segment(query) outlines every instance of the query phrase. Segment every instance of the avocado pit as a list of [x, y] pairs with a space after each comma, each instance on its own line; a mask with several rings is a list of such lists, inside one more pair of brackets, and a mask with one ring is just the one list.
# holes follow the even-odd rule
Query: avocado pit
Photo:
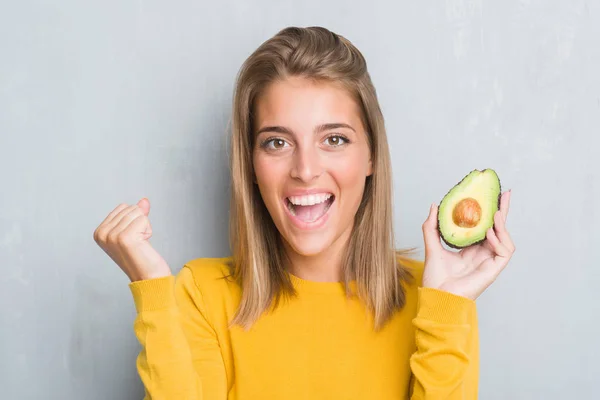
[[461, 200], [454, 208], [452, 214], [453, 222], [458, 226], [464, 228], [472, 228], [477, 226], [481, 219], [482, 209], [478, 202], [474, 199], [469, 197]]

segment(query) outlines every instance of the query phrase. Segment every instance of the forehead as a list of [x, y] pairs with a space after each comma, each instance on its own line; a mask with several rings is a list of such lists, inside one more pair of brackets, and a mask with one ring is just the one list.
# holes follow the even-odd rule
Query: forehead
[[346, 122], [357, 129], [362, 128], [358, 104], [345, 88], [340, 85], [329, 82], [316, 82], [297, 77], [293, 77], [282, 81], [277, 81], [270, 84], [265, 88], [255, 104], [255, 117], [256, 128], [263, 124], [281, 124], [312, 127], [319, 124], [333, 122]]

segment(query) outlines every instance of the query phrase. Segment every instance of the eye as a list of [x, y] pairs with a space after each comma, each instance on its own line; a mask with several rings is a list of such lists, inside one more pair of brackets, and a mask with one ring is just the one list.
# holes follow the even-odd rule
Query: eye
[[268, 139], [267, 139], [261, 143], [261, 147], [264, 148], [276, 150], [284, 148], [286, 141], [280, 138], [270, 138]]
[[345, 144], [349, 143], [349, 141], [345, 136], [341, 135], [332, 135], [328, 137], [325, 140], [330, 142], [331, 147], [337, 147], [345, 145]]

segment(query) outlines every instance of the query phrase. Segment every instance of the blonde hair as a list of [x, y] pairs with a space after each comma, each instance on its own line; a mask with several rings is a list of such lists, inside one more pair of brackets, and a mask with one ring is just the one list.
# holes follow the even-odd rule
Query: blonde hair
[[353, 231], [343, 261], [344, 282], [347, 294], [351, 296], [350, 281], [355, 281], [359, 297], [373, 315], [375, 328], [380, 329], [405, 302], [404, 283], [412, 277], [408, 270], [401, 262], [411, 250], [395, 250], [392, 209], [392, 182], [389, 152], [383, 117], [365, 60], [359, 50], [346, 39], [322, 27], [289, 27], [282, 30], [258, 47], [243, 64], [238, 74], [233, 101], [230, 152], [230, 169], [232, 181], [229, 235], [232, 254], [230, 268], [231, 277], [238, 282], [242, 290], [241, 302], [231, 325], [238, 324], [247, 329], [269, 308], [276, 306], [282, 295], [293, 295], [295, 291], [285, 266], [287, 261], [280, 235], [263, 201], [254, 179], [252, 152], [254, 144], [253, 113], [256, 100], [269, 83], [291, 77], [300, 77], [319, 82], [341, 84], [360, 106], [363, 124], [366, 130], [373, 163], [373, 174], [367, 177], [363, 197], [355, 217]]

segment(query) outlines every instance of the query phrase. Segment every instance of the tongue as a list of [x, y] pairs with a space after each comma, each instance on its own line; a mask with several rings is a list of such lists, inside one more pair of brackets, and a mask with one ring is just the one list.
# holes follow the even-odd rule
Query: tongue
[[325, 211], [326, 205], [327, 207], [327, 202], [323, 202], [314, 205], [306, 206], [299, 205], [295, 205], [294, 208], [295, 213], [298, 218], [305, 222], [310, 222], [314, 221], [323, 215]]

